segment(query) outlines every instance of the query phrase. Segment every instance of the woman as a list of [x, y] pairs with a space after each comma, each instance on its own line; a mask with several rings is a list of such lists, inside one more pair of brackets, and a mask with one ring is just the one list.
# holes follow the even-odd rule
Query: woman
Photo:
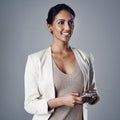
[[[64, 4], [58, 4], [50, 9], [48, 15], [47, 22], [48, 28], [51, 33], [53, 37], [53, 41], [50, 47], [39, 52], [29, 55], [28, 58], [25, 71], [25, 106], [24, 104], [25, 110], [29, 113], [34, 114], [33, 120], [87, 120], [87, 112], [86, 103], [93, 104], [97, 102], [99, 98], [97, 94], [95, 81], [94, 74], [93, 62], [93, 58], [91, 54], [87, 54], [78, 49], [73, 48], [69, 46], [69, 41], [72, 35], [74, 28], [74, 22], [75, 14], [73, 10], [68, 6]], [[84, 93], [94, 93], [93, 95], [86, 99], [81, 96], [86, 94]]]

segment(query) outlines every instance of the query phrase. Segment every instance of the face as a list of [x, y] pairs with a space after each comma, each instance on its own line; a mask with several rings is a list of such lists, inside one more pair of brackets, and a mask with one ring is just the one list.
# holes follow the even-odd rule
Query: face
[[69, 12], [65, 10], [61, 10], [55, 17], [53, 22], [52, 25], [48, 25], [49, 30], [52, 31], [53, 37], [53, 38], [55, 41], [58, 40], [64, 42], [68, 42], [73, 32], [74, 28], [74, 19], [73, 15]]

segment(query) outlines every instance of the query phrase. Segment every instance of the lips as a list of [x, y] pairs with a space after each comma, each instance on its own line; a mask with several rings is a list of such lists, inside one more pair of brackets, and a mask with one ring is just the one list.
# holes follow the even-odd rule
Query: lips
[[69, 32], [63, 32], [62, 34], [66, 36], [71, 36], [71, 33]]

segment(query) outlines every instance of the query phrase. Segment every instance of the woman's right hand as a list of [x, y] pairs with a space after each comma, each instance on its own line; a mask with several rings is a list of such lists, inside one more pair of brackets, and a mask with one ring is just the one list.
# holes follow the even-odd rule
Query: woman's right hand
[[82, 98], [81, 98], [79, 93], [75, 92], [71, 92], [73, 93], [69, 93], [64, 96], [62, 96], [62, 99], [63, 105], [71, 107], [74, 107], [76, 103], [77, 104], [83, 104], [84, 102]]
[[51, 98], [48, 102], [48, 109], [50, 110], [54, 108], [61, 107], [59, 106], [64, 106], [65, 105], [66, 106], [73, 107], [77, 104], [83, 104], [84, 102], [82, 98], [81, 98], [79, 93], [75, 92], [70, 92], [72, 93], [69, 93], [63, 96], [52, 99]]

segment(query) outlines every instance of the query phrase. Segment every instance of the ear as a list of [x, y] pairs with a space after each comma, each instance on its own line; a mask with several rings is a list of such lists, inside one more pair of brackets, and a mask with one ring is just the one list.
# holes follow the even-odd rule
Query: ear
[[53, 25], [48, 24], [47, 23], [48, 29], [52, 34], [53, 29], [52, 26]]

